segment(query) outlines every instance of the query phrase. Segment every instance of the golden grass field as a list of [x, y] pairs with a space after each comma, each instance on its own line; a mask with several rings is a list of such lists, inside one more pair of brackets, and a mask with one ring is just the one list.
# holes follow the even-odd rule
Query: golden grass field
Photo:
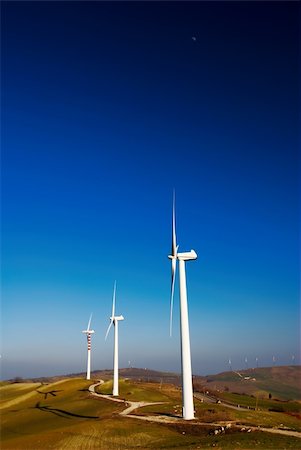
[[[217, 404], [210, 405], [195, 400], [196, 414], [199, 421], [208, 425], [198, 425], [197, 421], [187, 422], [179, 420], [173, 423], [156, 423], [118, 415], [125, 408], [124, 404], [100, 398], [93, 398], [87, 388], [93, 383], [80, 378], [70, 378], [48, 384], [34, 383], [23, 383], [3, 384], [0, 388], [1, 400], [0, 404], [2, 428], [1, 437], [1, 450], [28, 450], [53, 449], [57, 450], [80, 449], [85, 450], [107, 449], [191, 449], [204, 448], [263, 449], [301, 448], [301, 438], [271, 434], [266, 432], [254, 431], [250, 433], [238, 431], [233, 425], [227, 433], [216, 436], [211, 434], [215, 428], [209, 423], [221, 421], [248, 425], [258, 425], [270, 427], [281, 425], [292, 430], [300, 430], [300, 420], [296, 417], [287, 414], [267, 411], [234, 411]], [[165, 415], [166, 418], [181, 415], [181, 390], [173, 385], [120, 380], [120, 397], [128, 401], [163, 401], [162, 405], [153, 405], [133, 411], [137, 415]], [[111, 391], [111, 382], [106, 382], [97, 390], [105, 394]]]

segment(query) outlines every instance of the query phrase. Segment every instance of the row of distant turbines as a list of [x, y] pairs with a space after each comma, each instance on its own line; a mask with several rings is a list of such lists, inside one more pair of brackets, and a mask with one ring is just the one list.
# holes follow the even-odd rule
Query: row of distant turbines
[[[288, 363], [294, 365], [295, 363], [295, 359], [296, 359], [294, 354], [290, 355], [290, 361], [289, 359]], [[246, 356], [244, 360], [246, 369], [250, 368], [249, 367], [249, 364], [250, 362]], [[274, 366], [275, 365], [277, 361], [276, 355], [275, 357], [273, 354], [272, 358], [272, 362]], [[228, 363], [230, 371], [232, 371], [232, 362], [230, 358], [229, 357]], [[255, 363], [257, 369], [259, 366], [259, 358], [257, 357], [255, 357]], [[250, 366], [254, 368], [254, 366], [252, 365]]]
[[[180, 326], [181, 348], [182, 395], [182, 415], [185, 420], [189, 420], [194, 419], [194, 407], [191, 362], [190, 340], [188, 311], [187, 292], [185, 266], [185, 261], [194, 260], [198, 257], [196, 253], [193, 249], [188, 252], [178, 252], [179, 246], [176, 239], [175, 201], [175, 193], [173, 196], [172, 219], [172, 240], [171, 253], [168, 257], [171, 259], [171, 283], [170, 306], [170, 337], [172, 333], [172, 323], [173, 309], [175, 285], [177, 262], [179, 263], [179, 280], [180, 302]], [[116, 289], [116, 281], [113, 292], [112, 313], [105, 338], [106, 339], [113, 324], [114, 326], [114, 359], [113, 396], [119, 396], [118, 368], [118, 322], [125, 319], [122, 315], [119, 316], [115, 315]], [[89, 320], [87, 329], [83, 331], [87, 337], [88, 352], [87, 361], [87, 379], [90, 380], [91, 364], [91, 337], [95, 330], [90, 329], [92, 314]]]

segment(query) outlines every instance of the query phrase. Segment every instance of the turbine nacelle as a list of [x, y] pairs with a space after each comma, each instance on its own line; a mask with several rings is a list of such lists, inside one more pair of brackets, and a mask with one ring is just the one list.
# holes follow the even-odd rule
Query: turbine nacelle
[[197, 259], [197, 255], [195, 251], [192, 248], [190, 252], [175, 253], [177, 254], [175, 255], [169, 255], [168, 258], [172, 260], [178, 259], [179, 260], [185, 260], [183, 261], [189, 260], [193, 260]]
[[118, 316], [115, 316], [115, 311], [116, 293], [116, 280], [114, 283], [113, 297], [112, 304], [112, 311], [110, 319], [110, 322], [105, 336], [105, 340], [106, 340], [113, 323], [115, 327], [116, 322], [123, 320], [124, 320], [124, 317], [122, 315]]
[[94, 332], [94, 330], [90, 330], [91, 321], [93, 313], [91, 313], [88, 323], [87, 328], [86, 330], [82, 331], [82, 333], [89, 334], [93, 334]]
[[122, 315], [118, 316], [110, 317], [110, 320], [111, 322], [124, 320], [124, 317]]
[[177, 256], [178, 260], [182, 260], [184, 261], [189, 260], [193, 260], [197, 259], [197, 255], [195, 251], [192, 248], [190, 252], [186, 252], [178, 253]]

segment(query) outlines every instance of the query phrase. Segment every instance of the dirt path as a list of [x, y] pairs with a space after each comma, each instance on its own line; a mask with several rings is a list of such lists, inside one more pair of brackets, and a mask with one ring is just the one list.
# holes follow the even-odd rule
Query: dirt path
[[285, 435], [294, 437], [301, 438], [301, 432], [287, 430], [283, 430], [275, 428], [265, 428], [259, 427], [254, 429], [258, 430], [273, 433]]
[[[139, 402], [127, 401], [114, 397], [111, 395], [100, 394], [95, 392], [95, 387], [100, 385], [105, 382], [101, 379], [99, 382], [94, 384], [89, 387], [90, 394], [96, 397], [101, 398], [120, 403], [124, 403], [126, 407], [124, 410], [119, 413], [122, 416], [126, 416], [128, 417], [146, 421], [164, 423], [177, 423], [182, 422], [186, 423], [186, 421], [180, 417], [173, 416], [173, 417], [160, 415], [154, 416], [149, 415], [147, 416], [143, 416], [132, 414], [130, 413], [135, 410], [146, 406], [164, 404], [164, 402]], [[236, 425], [234, 421], [233, 424], [237, 428], [243, 431], [244, 429], [252, 431], [260, 431], [273, 433], [300, 438], [301, 438], [301, 432], [286, 430], [275, 428], [267, 428], [250, 426]], [[223, 422], [217, 423], [199, 422], [193, 421], [188, 423], [192, 425], [199, 426], [211, 426], [217, 428], [222, 428], [226, 424]], [[228, 426], [233, 426], [230, 422]]]
[[196, 392], [192, 395], [194, 395], [194, 397], [206, 403], [210, 403], [214, 404], [218, 403], [223, 406], [231, 409], [238, 410], [248, 410], [251, 409], [246, 406], [238, 405], [236, 406], [233, 404], [228, 403], [221, 400], [217, 398], [211, 397], [205, 394], [201, 394], [201, 393]]
[[141, 401], [139, 402], [127, 401], [114, 397], [111, 395], [100, 394], [95, 392], [95, 387], [100, 385], [104, 383], [105, 382], [101, 379], [98, 383], [94, 384], [89, 387], [89, 391], [92, 395], [106, 399], [116, 402], [123, 403], [127, 406], [126, 409], [121, 412], [120, 411], [120, 415], [125, 416], [129, 416], [131, 412], [139, 408], [152, 405], [157, 405], [165, 403], [163, 402], [147, 402]]

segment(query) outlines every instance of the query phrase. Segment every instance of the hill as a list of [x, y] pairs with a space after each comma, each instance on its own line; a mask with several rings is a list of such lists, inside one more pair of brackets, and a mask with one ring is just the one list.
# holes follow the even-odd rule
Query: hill
[[[269, 395], [280, 400], [301, 400], [301, 366], [293, 365], [295, 366], [279, 366], [224, 372], [214, 375], [202, 376], [194, 375], [194, 387], [201, 392], [205, 390], [212, 391], [221, 391], [252, 395], [268, 398]], [[119, 370], [120, 377], [138, 381], [173, 384], [177, 386], [181, 386], [181, 378], [180, 374], [169, 372], [158, 371], [145, 368], [123, 368]], [[41, 377], [24, 380], [20, 378], [8, 381], [19, 381], [49, 383], [55, 382], [67, 378], [85, 378], [85, 372], [49, 377]], [[100, 379], [107, 380], [111, 379], [114, 371], [106, 369], [107, 370], [96, 370], [91, 373], [92, 379]]]
[[[181, 377], [179, 374], [171, 372], [163, 372], [145, 368], [120, 368], [119, 371], [120, 377], [127, 378], [139, 381], [154, 382], [158, 382], [171, 383], [176, 385], [180, 385], [181, 381]], [[25, 382], [31, 382], [50, 383], [68, 378], [85, 378], [85, 372], [81, 372], [79, 373], [73, 373], [69, 374], [46, 377], [29, 378], [25, 379], [18, 377], [6, 381], [18, 383]], [[94, 379], [100, 379], [107, 380], [112, 378], [113, 374], [113, 369], [105, 369], [103, 370], [95, 370], [91, 372], [91, 377]]]
[[[192, 449], [212, 447], [234, 449], [300, 448], [300, 438], [296, 436], [300, 430], [300, 421], [295, 417], [287, 414], [264, 411], [238, 410], [227, 408], [220, 404], [207, 404], [195, 398], [196, 420], [188, 423], [180, 419], [181, 409], [181, 390], [173, 384], [138, 381], [126, 379], [120, 380], [120, 388], [122, 400], [118, 403], [107, 398], [94, 398], [87, 389], [95, 382], [73, 377], [47, 384], [35, 383], [3, 383], [0, 388], [1, 399], [0, 406], [2, 421], [1, 450], [16, 450], [52, 448], [58, 450], [65, 450], [83, 448], [87, 450], [151, 448], [156, 449]], [[135, 410], [133, 415], [120, 415], [128, 406], [129, 401], [159, 402]], [[99, 385], [99, 393], [107, 393], [112, 391], [112, 380]], [[276, 428], [283, 434], [273, 434]], [[260, 431], [257, 426], [267, 427]]]
[[264, 398], [272, 397], [281, 400], [301, 400], [301, 366], [274, 366], [276, 367], [257, 368], [238, 371], [224, 372], [216, 375], [212, 375], [205, 377], [195, 377], [195, 384], [200, 389], [205, 389], [211, 391], [226, 391], [257, 396]]

